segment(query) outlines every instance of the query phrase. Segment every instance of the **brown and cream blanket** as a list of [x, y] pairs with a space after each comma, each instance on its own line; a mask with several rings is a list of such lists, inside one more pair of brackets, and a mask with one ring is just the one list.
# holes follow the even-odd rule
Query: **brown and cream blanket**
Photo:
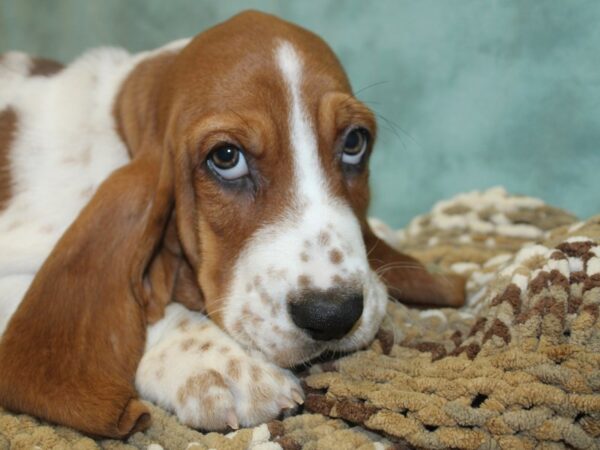
[[93, 440], [67, 428], [49, 425], [27, 416], [0, 411], [0, 450], [9, 449], [224, 449], [383, 449], [387, 448], [466, 449], [556, 449], [561, 448], [600, 449], [600, 215], [583, 222], [534, 198], [508, 195], [501, 187], [482, 192], [465, 193], [437, 204], [430, 213], [414, 219], [406, 229], [396, 232], [376, 220], [371, 223], [378, 234], [395, 246], [425, 262], [431, 270], [467, 276], [468, 304], [460, 309], [415, 310], [396, 303], [389, 303], [388, 314], [376, 339], [369, 348], [334, 361], [316, 364], [302, 373], [307, 396], [303, 410], [293, 416], [229, 434], [201, 433], [179, 424], [174, 417], [152, 405], [153, 424], [147, 432], [134, 434], [128, 441]]

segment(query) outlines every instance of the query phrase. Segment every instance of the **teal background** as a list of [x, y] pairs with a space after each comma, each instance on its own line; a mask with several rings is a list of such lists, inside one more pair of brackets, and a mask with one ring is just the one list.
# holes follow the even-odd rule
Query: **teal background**
[[465, 190], [480, 189], [500, 184], [514, 192], [537, 196], [584, 217], [600, 212], [600, 2], [593, 0], [569, 1], [479, 0], [351, 1], [329, 0], [302, 1], [98, 0], [0, 0], [0, 52], [13, 49], [69, 61], [87, 48], [100, 45], [120, 45], [134, 51], [156, 47], [179, 37], [189, 36], [244, 9], [253, 8], [275, 13], [317, 32], [327, 40], [343, 61], [358, 95], [380, 115], [380, 137], [372, 165], [373, 213], [396, 226], [404, 225], [413, 215], [427, 211], [435, 201]]

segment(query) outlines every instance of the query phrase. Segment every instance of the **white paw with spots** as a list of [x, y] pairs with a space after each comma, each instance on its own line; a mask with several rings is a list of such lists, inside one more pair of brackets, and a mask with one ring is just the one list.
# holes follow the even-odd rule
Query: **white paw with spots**
[[180, 305], [172, 304], [167, 309], [167, 315], [158, 323], [150, 327], [146, 352], [141, 360], [136, 377], [136, 386], [141, 396], [175, 413], [181, 422], [192, 427], [208, 430], [222, 430], [228, 427], [253, 426], [277, 417], [282, 410], [295, 407], [304, 400], [302, 391], [297, 380], [291, 373], [267, 361], [259, 354], [249, 354], [234, 340], [203, 315], [189, 311]]

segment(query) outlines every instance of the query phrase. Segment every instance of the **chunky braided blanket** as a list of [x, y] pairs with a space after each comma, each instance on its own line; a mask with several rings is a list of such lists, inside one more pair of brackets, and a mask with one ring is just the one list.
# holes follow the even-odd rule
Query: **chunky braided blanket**
[[127, 442], [95, 441], [63, 427], [56, 427], [0, 410], [0, 449], [62, 448], [149, 449], [317, 449], [452, 448], [467, 449], [600, 448], [600, 215], [580, 223], [572, 216], [532, 198], [511, 196], [498, 187], [487, 191], [464, 194], [436, 205], [431, 213], [415, 218], [406, 230], [394, 232], [378, 221], [371, 223], [378, 234], [397, 247], [427, 263], [431, 270], [461, 274], [467, 277], [468, 304], [460, 310], [416, 310], [390, 302], [387, 317], [374, 343], [367, 349], [331, 362], [316, 364], [302, 374], [308, 396], [303, 411], [294, 416], [230, 434], [200, 433], [185, 427], [159, 408], [151, 407], [154, 421], [150, 430], [132, 436]]

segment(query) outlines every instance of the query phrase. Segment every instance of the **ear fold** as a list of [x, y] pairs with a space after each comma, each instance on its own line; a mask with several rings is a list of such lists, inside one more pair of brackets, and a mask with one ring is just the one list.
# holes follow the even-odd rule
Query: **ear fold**
[[462, 278], [451, 275], [430, 274], [421, 263], [412, 257], [398, 252], [376, 236], [366, 224], [363, 228], [363, 235], [371, 268], [376, 271], [387, 287], [389, 295], [400, 302], [420, 307], [443, 306], [457, 307], [463, 305], [465, 293], [464, 286], [465, 282]]
[[194, 271], [184, 254], [177, 229], [176, 212], [173, 212], [165, 232], [158, 251], [152, 260], [146, 274], [144, 285], [150, 299], [147, 310], [147, 320], [150, 325], [163, 317], [165, 307], [172, 301], [179, 302], [191, 310], [202, 311], [204, 307], [202, 294], [197, 282]]
[[49, 421], [67, 425], [94, 435], [121, 438], [148, 426], [150, 417], [148, 410], [138, 399], [134, 386], [135, 371], [144, 349], [146, 314], [149, 298], [142, 284], [146, 269], [160, 241], [172, 207], [172, 176], [169, 158], [166, 153], [162, 156], [141, 156], [112, 174], [100, 187], [92, 199], [62, 237], [38, 273], [0, 341], [0, 404], [10, 409], [35, 415]]

